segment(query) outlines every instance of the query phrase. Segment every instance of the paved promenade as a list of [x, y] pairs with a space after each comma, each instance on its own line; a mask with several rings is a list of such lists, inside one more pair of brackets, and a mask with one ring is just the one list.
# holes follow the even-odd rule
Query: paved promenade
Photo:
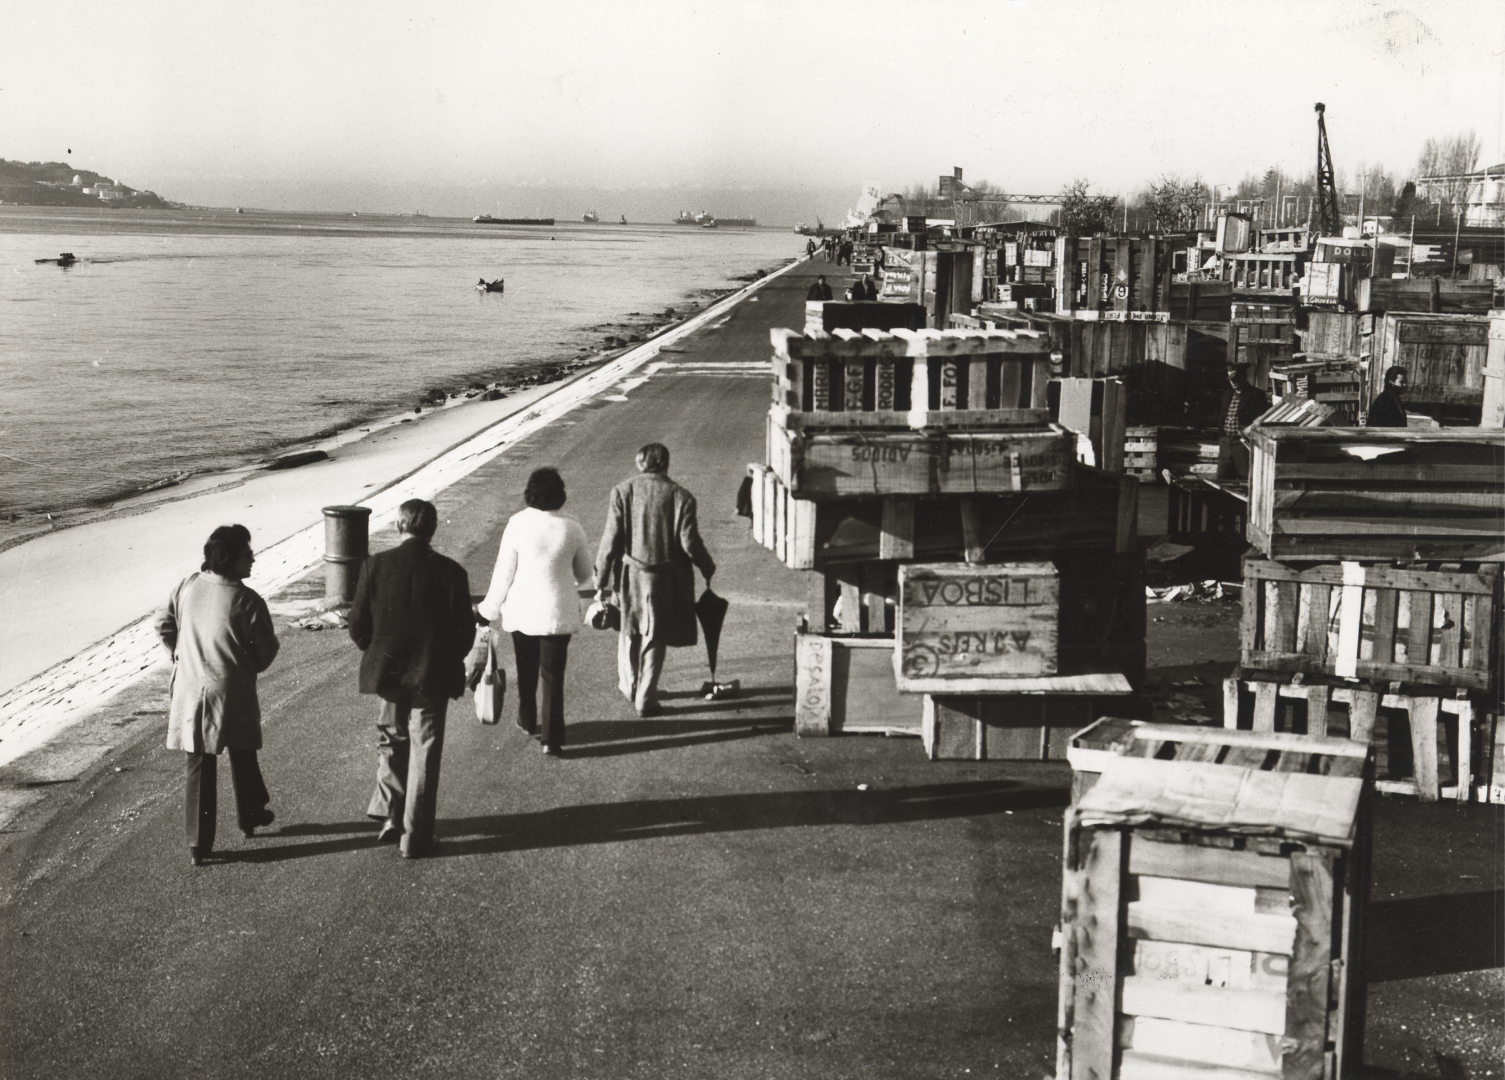
[[[71, 749], [30, 772], [26, 758], [0, 771], [0, 787], [28, 798], [0, 836], [0, 1075], [7, 1077], [355, 1077], [810, 1078], [1045, 1077], [1054, 1066], [1060, 829], [1070, 778], [1064, 764], [928, 763], [914, 738], [796, 739], [792, 733], [792, 637], [806, 585], [753, 542], [733, 498], [747, 462], [762, 458], [770, 325], [800, 326], [809, 278], [833, 268], [820, 261], [784, 276], [644, 369], [444, 490], [435, 547], [459, 559], [483, 592], [503, 527], [532, 467], [558, 466], [570, 490], [566, 507], [598, 538], [609, 486], [631, 473], [634, 449], [653, 439], [672, 448], [671, 474], [699, 497], [702, 532], [720, 567], [714, 585], [732, 604], [718, 676], [742, 680], [743, 698], [707, 704], [695, 692], [707, 675], [702, 649], [670, 651], [664, 717], [640, 722], [614, 688], [615, 636], [581, 629], [568, 657], [565, 758], [550, 759], [509, 722], [481, 728], [464, 699], [452, 707], [439, 794], [439, 857], [409, 862], [377, 843], [364, 810], [374, 776], [374, 700], [356, 694], [357, 652], [343, 632], [305, 632], [278, 618], [284, 650], [261, 684], [267, 746], [261, 758], [278, 819], [262, 838], [242, 841], [222, 805], [219, 848], [210, 866], [190, 868], [182, 834], [182, 754], [164, 750], [165, 680], [157, 674], [68, 735]], [[1380, 806], [1375, 898], [1413, 900], [1387, 917], [1427, 921], [1439, 891], [1485, 897], [1498, 878], [1498, 809]], [[1372, 1032], [1398, 1066], [1419, 1016], [1433, 1026], [1473, 1008], [1482, 1018], [1456, 1039], [1498, 1038], [1499, 980], [1467, 956], [1421, 971], [1410, 952], [1393, 956]], [[1236, 617], [1190, 632], [1195, 655], [1151, 633], [1151, 669], [1212, 673], [1236, 638]], [[276, 597], [285, 613], [323, 590], [317, 576]], [[1453, 848], [1468, 847], [1483, 878], [1460, 885]], [[1489, 920], [1462, 900], [1451, 916]], [[1429, 987], [1424, 1011], [1413, 1007], [1416, 986]]]

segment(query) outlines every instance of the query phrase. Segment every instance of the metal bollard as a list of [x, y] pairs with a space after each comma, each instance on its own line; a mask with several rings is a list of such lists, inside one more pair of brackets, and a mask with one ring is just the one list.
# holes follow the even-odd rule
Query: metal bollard
[[368, 507], [349, 505], [324, 506], [325, 528], [326, 599], [347, 603], [353, 600], [360, 570], [369, 553], [368, 540], [369, 518], [372, 512]]

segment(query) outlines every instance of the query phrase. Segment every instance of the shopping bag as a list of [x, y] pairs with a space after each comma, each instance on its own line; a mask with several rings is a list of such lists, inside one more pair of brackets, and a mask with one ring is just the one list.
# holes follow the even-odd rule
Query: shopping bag
[[479, 681], [475, 687], [475, 704], [477, 717], [482, 724], [497, 724], [502, 714], [506, 688], [506, 672], [498, 667], [494, 646], [489, 629], [486, 635], [486, 657]]

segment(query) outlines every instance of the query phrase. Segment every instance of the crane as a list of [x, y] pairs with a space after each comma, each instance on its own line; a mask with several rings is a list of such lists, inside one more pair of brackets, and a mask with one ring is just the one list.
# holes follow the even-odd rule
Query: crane
[[1341, 236], [1342, 222], [1328, 138], [1325, 126], [1325, 105], [1319, 101], [1315, 106], [1318, 136], [1316, 177], [1319, 236]]

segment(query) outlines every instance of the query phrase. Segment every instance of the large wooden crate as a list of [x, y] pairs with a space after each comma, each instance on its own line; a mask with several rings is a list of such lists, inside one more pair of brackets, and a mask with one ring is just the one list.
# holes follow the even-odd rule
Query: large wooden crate
[[900, 495], [965, 495], [1061, 491], [1071, 486], [1075, 438], [1059, 426], [959, 432], [857, 431], [790, 431], [769, 420], [769, 465], [794, 496], [807, 499]]
[[991, 564], [945, 563], [904, 565], [899, 568], [899, 601], [897, 617], [895, 675], [900, 692], [959, 693], [996, 688], [1009, 679], [1054, 676], [1058, 666], [1057, 645], [1060, 611], [1060, 588], [1056, 566], [1047, 562]]
[[1046, 388], [1051, 374], [1049, 337], [1035, 330], [837, 330], [802, 335], [780, 328], [772, 330], [774, 388], [771, 418], [786, 430], [863, 428], [868, 429], [970, 428], [1043, 424], [1047, 418]]
[[1322, 565], [1301, 569], [1275, 562], [1252, 559], [1245, 561], [1240, 663], [1245, 679], [1282, 681], [1295, 674], [1406, 683], [1450, 689], [1491, 690], [1498, 680], [1496, 632], [1500, 597], [1501, 567], [1497, 564], [1443, 567], [1430, 565], [1401, 568], [1350, 563]]
[[1016, 761], [1065, 760], [1071, 734], [1129, 692], [1126, 686], [1113, 690], [1105, 688], [1094, 693], [1056, 694], [925, 695], [921, 732], [922, 742], [929, 760]]
[[1482, 406], [1490, 320], [1482, 315], [1447, 315], [1391, 312], [1376, 320], [1372, 348], [1374, 356], [1366, 406], [1384, 389], [1384, 372], [1394, 365], [1407, 370], [1408, 383], [1403, 400], [1411, 411], [1419, 411], [1428, 406], [1474, 409]]
[[1248, 540], [1266, 556], [1279, 560], [1336, 561], [1369, 559], [1505, 561], [1505, 431], [1482, 429], [1255, 428], [1250, 431], [1253, 453], [1249, 490]]
[[1369, 748], [1342, 740], [1153, 725], [1127, 725], [1091, 763], [1101, 774], [1066, 813], [1061, 932], [1057, 1080], [1133, 1080], [1145, 1077], [1276, 1077], [1324, 1080], [1350, 1075], [1361, 1059], [1364, 988], [1362, 946], [1368, 875], [1369, 824], [1365, 786]]
[[1168, 239], [1117, 237], [1080, 238], [1065, 236], [1056, 238], [1055, 264], [1056, 311], [1093, 310], [1141, 311], [1163, 311], [1168, 309], [1174, 257], [1181, 246]]

